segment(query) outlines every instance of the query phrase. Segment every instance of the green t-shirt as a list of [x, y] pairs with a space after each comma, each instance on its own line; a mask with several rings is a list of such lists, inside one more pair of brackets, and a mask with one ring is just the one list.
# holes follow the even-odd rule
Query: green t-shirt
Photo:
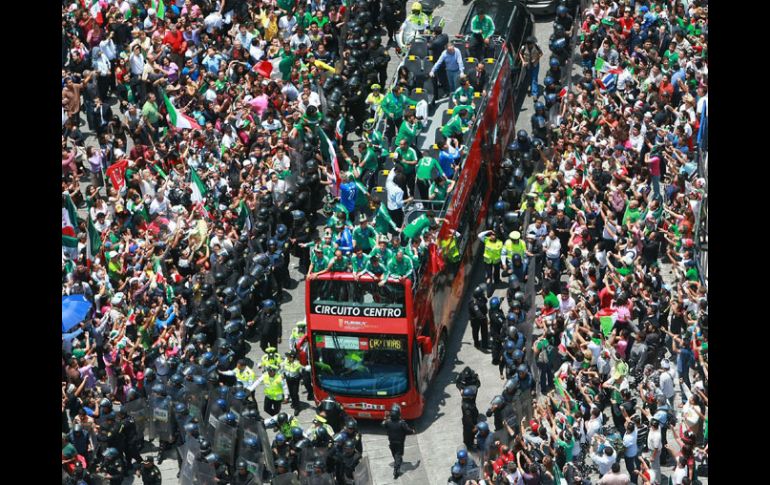
[[376, 151], [371, 147], [367, 147], [367, 148], [361, 159], [361, 166], [362, 170], [366, 170], [374, 172], [378, 169], [378, 157]]
[[417, 166], [416, 173], [416, 178], [419, 180], [432, 180], [434, 168], [438, 174], [443, 173], [442, 169], [439, 163], [435, 158], [426, 156], [419, 159]]
[[575, 444], [574, 437], [569, 443], [564, 442], [566, 441], [558, 440], [556, 441], [557, 445], [564, 448], [566, 460], [567, 462], [571, 462], [573, 458], [572, 455]]
[[350, 266], [350, 262], [347, 256], [343, 255], [339, 261], [334, 257], [330, 263], [330, 271], [335, 272], [344, 272], [348, 271], [348, 267]]
[[447, 124], [441, 127], [440, 130], [441, 134], [445, 137], [462, 134], [462, 129], [464, 124], [461, 118], [458, 114], [454, 114], [450, 119]]
[[417, 161], [417, 156], [416, 151], [411, 147], [407, 147], [404, 151], [399, 146], [395, 151], [398, 155], [400, 160], [399, 162], [403, 168], [405, 174], [409, 174], [414, 173], [415, 169], [415, 165], [407, 164], [402, 161]]
[[489, 16], [485, 15], [483, 20], [477, 15], [473, 17], [471, 24], [471, 31], [474, 33], [479, 33], [484, 39], [488, 39], [493, 35], [495, 28], [493, 20]]
[[429, 228], [430, 224], [430, 219], [424, 214], [423, 214], [410, 223], [406, 225], [403, 231], [403, 236], [409, 239], [412, 239], [423, 234], [424, 231]]
[[429, 191], [429, 196], [431, 196], [433, 200], [438, 202], [446, 200], [448, 194], [447, 189], [448, 188], [445, 183], [442, 187], [434, 182], [430, 184]]
[[365, 270], [369, 260], [369, 258], [366, 254], [362, 254], [361, 258], [354, 256], [351, 258], [351, 262], [352, 266], [354, 272], [359, 273]]
[[413, 145], [417, 136], [422, 128], [422, 124], [418, 121], [413, 124], [411, 124], [404, 120], [401, 125], [396, 136], [394, 144], [399, 145], [401, 139], [406, 139], [408, 145]]
[[160, 117], [160, 113], [159, 113], [157, 104], [151, 103], [148, 99], [145, 103], [142, 108], [142, 114], [151, 124], [155, 124], [159, 121]]
[[314, 250], [310, 257], [310, 261], [313, 268], [313, 272], [318, 272], [327, 268], [330, 261], [322, 252], [319, 256]]
[[375, 246], [377, 238], [377, 232], [370, 226], [364, 229], [360, 226], [356, 226], [352, 232], [352, 237], [356, 247], [362, 248], [364, 252], [369, 252]]
[[398, 229], [388, 212], [384, 203], [379, 206], [376, 215], [375, 213], [374, 226], [375, 230], [380, 234], [387, 234], [390, 230], [394, 230]]
[[84, 356], [85, 356], [86, 352], [85, 350], [80, 348], [75, 348], [77, 349], [73, 349], [72, 354], [75, 358], [79, 359]]
[[634, 223], [638, 221], [642, 218], [642, 210], [638, 207], [635, 209], [631, 209], [629, 204], [627, 202], [626, 210], [623, 217], [622, 221], [622, 225], [626, 225], [629, 222]]
[[398, 260], [395, 254], [388, 264], [387, 269], [388, 275], [396, 277], [409, 276], [411, 275], [413, 268], [412, 260], [408, 256], [404, 255], [400, 262]]

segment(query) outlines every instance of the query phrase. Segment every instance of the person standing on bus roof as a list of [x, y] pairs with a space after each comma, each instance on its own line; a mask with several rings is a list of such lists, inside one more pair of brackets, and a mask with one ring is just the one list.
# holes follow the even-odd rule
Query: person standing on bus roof
[[386, 130], [384, 135], [387, 140], [389, 145], [395, 134], [403, 119], [404, 111], [408, 106], [416, 105], [417, 101], [411, 99], [405, 93], [405, 88], [401, 86], [395, 86], [385, 97], [380, 104], [380, 107], [386, 116], [387, 124]]
[[393, 476], [396, 480], [400, 474], [400, 469], [402, 462], [404, 450], [405, 439], [407, 435], [415, 433], [415, 430], [401, 418], [401, 408], [394, 403], [389, 413], [389, 418], [382, 421], [381, 426], [386, 429], [388, 437], [389, 445], [390, 450], [394, 459], [394, 468]]
[[400, 228], [403, 226], [404, 218], [404, 212], [403, 210], [404, 204], [412, 201], [411, 197], [404, 198], [406, 186], [406, 177], [403, 172], [403, 168], [397, 164], [389, 173], [386, 183], [387, 207], [390, 216], [394, 223]]
[[313, 250], [313, 253], [310, 258], [310, 266], [308, 270], [307, 277], [308, 279], [312, 279], [318, 274], [316, 273], [324, 270], [328, 267], [330, 260], [324, 254], [323, 247], [319, 245], [316, 245]]
[[406, 191], [412, 199], [414, 197], [416, 175], [416, 167], [418, 163], [418, 154], [414, 147], [410, 146], [405, 138], [403, 138], [398, 142], [398, 146], [395, 150], [395, 155], [403, 169], [403, 173], [406, 178]]
[[384, 286], [388, 279], [392, 277], [397, 279], [400, 282], [407, 278], [411, 280], [413, 269], [412, 260], [408, 257], [406, 257], [402, 248], [399, 248], [393, 257], [387, 265], [386, 272], [379, 284], [379, 286]]
[[473, 102], [474, 88], [471, 86], [469, 78], [464, 74], [460, 76], [459, 86], [452, 94], [451, 99], [451, 103], [453, 106], [464, 105], [468, 105]]
[[[456, 107], [453, 113], [452, 117], [448, 120], [447, 124], [441, 127], [440, 130], [441, 135], [446, 139], [450, 138], [455, 138], [459, 144], [462, 144], [463, 138], [464, 130], [470, 123], [471, 117], [468, 109]], [[443, 139], [440, 144], [443, 144]]]
[[487, 287], [487, 296], [490, 297], [495, 287], [501, 282], [500, 277], [501, 257], [503, 246], [503, 242], [498, 239], [494, 230], [486, 230], [478, 234], [478, 238], [484, 245], [484, 251], [483, 256], [485, 268], [485, 276]]
[[478, 14], [471, 20], [471, 29], [472, 35], [468, 46], [471, 56], [480, 59], [486, 57], [490, 50], [489, 47], [491, 37], [494, 33], [495, 27], [493, 20], [480, 10]]
[[383, 203], [383, 201], [378, 201], [374, 216], [373, 225], [376, 232], [380, 235], [385, 237], [389, 233], [397, 233], [400, 231], [400, 227], [395, 224], [387, 209], [387, 203]]
[[521, 61], [522, 66], [526, 71], [529, 86], [528, 93], [536, 99], [538, 96], [538, 89], [539, 61], [543, 54], [542, 50], [537, 44], [534, 36], [528, 36], [524, 45], [521, 46], [518, 53], [519, 60]]
[[377, 231], [369, 225], [368, 217], [364, 214], [360, 214], [359, 219], [359, 225], [355, 227], [352, 233], [353, 245], [354, 249], [362, 249], [364, 253], [369, 254], [375, 245], [378, 237]]
[[[438, 69], [443, 65], [446, 69], [448, 84], [449, 94], [453, 93], [458, 88], [458, 77], [464, 73], [464, 63], [461, 52], [456, 48], [454, 44], [450, 42], [446, 46], [446, 48], [439, 57], [429, 73], [430, 78], [434, 78]], [[439, 95], [436, 92], [436, 97]]]

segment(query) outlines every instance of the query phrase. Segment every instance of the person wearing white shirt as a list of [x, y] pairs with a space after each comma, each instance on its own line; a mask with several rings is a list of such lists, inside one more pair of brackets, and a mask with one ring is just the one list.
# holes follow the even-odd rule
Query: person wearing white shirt
[[661, 360], [661, 367], [662, 371], [660, 375], [660, 388], [664, 396], [669, 403], [669, 405], [673, 406], [673, 400], [675, 392], [673, 377], [670, 370], [670, 362], [666, 359]]
[[394, 169], [389, 172], [385, 185], [387, 198], [386, 205], [392, 220], [400, 229], [404, 221], [404, 215], [403, 208], [405, 203], [411, 201], [411, 198], [404, 199], [404, 192], [403, 188], [406, 183], [406, 178], [403, 173], [398, 172]]
[[284, 15], [280, 17], [278, 24], [280, 31], [283, 40], [289, 40], [291, 37], [294, 29], [297, 24], [297, 19], [292, 15]]
[[114, 61], [116, 58], [116, 47], [113, 40], [113, 35], [112, 32], [107, 39], [101, 41], [99, 45], [101, 50], [107, 57], [110, 61]]
[[167, 215], [170, 204], [169, 200], [164, 194], [162, 190], [157, 192], [150, 205], [149, 210], [150, 215]]
[[132, 53], [129, 59], [130, 70], [132, 75], [137, 77], [142, 75], [145, 67], [145, 59], [141, 51], [141, 47], [139, 45], [135, 45]]
[[660, 460], [662, 449], [662, 434], [659, 422], [655, 419], [650, 419], [650, 425], [647, 440], [647, 446], [650, 453], [650, 463], [651, 469], [655, 472], [656, 476], [661, 476], [661, 465]]
[[304, 33], [303, 29], [299, 26], [296, 33], [290, 37], [290, 46], [293, 51], [298, 50], [300, 45], [304, 45], [306, 47], [310, 47], [311, 43], [310, 37]]
[[[597, 444], [595, 440], [592, 445], [592, 450], [590, 456], [594, 464], [597, 466], [600, 476], [605, 475], [610, 472], [612, 465], [616, 462], [617, 454], [612, 447], [606, 444], [602, 452], [598, 453], [593, 447]], [[602, 435], [596, 434], [596, 438], [600, 441], [605, 439]]]
[[554, 269], [558, 272], [560, 271], [561, 243], [554, 230], [550, 230], [543, 243], [543, 247], [547, 259], [551, 261]]
[[561, 315], [566, 317], [571, 311], [575, 308], [576, 304], [575, 300], [569, 294], [568, 290], [566, 288], [561, 294], [559, 299], [560, 307], [560, 311]]
[[586, 439], [590, 442], [592, 442], [594, 436], [601, 428], [603, 424], [603, 416], [599, 408], [595, 406], [592, 406], [591, 411], [591, 418], [587, 421], [585, 426], [586, 432]]
[[638, 430], [634, 423], [628, 417], [626, 420], [626, 429], [622, 439], [625, 448], [624, 457], [625, 464], [629, 475], [635, 477], [634, 472], [639, 468], [637, 454], [638, 456], [638, 447], [637, 442], [638, 434]]
[[244, 24], [239, 25], [239, 32], [235, 36], [235, 40], [240, 41], [241, 45], [248, 48], [252, 43], [252, 39], [255, 37], [249, 32]]

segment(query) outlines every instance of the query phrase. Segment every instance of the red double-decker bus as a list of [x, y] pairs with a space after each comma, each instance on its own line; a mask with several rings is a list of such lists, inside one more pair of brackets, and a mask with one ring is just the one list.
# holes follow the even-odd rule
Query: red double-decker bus
[[[532, 31], [533, 18], [520, 3], [501, 1], [488, 6], [486, 13], [495, 21], [494, 58], [484, 60], [489, 66], [489, 79], [485, 97], [478, 102], [476, 119], [464, 138], [468, 150], [455, 174], [455, 187], [438, 215], [446, 220], [438, 231], [438, 245], [433, 244], [411, 278], [400, 281], [391, 278], [383, 287], [371, 276], [362, 276], [357, 280], [349, 273], [326, 273], [306, 281], [306, 317], [308, 329], [309, 354], [315, 398], [319, 401], [332, 394], [354, 418], [383, 419], [392, 404], [400, 404], [405, 420], [421, 417], [425, 404], [425, 391], [445, 360], [449, 333], [467, 287], [474, 260], [481, 246], [476, 236], [484, 222], [497, 185], [496, 175], [506, 146], [515, 134], [515, 99], [524, 76], [515, 64], [517, 49]], [[461, 34], [470, 34], [470, 22], [477, 10], [474, 4], [463, 22]], [[427, 131], [433, 134], [443, 121], [437, 113]], [[410, 220], [425, 211], [413, 208], [406, 218]], [[463, 44], [459, 48], [467, 55]]]

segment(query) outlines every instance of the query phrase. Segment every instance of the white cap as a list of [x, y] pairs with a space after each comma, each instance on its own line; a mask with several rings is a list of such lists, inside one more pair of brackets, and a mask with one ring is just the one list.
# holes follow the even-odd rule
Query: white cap
[[669, 369], [670, 367], [670, 363], [668, 359], [663, 359], [661, 362], [661, 368], [665, 369]]

